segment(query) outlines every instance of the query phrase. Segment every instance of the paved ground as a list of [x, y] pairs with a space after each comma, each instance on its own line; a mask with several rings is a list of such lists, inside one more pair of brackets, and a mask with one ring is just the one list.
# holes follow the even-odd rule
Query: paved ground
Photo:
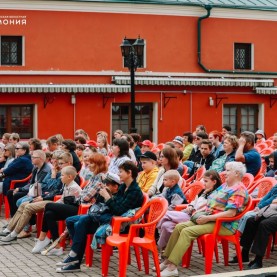
[[[65, 276], [69, 277], [74, 276], [101, 276], [101, 253], [97, 252], [94, 254], [93, 265], [91, 268], [87, 268], [84, 264], [82, 267], [82, 272], [78, 273], [73, 273], [61, 274], [55, 272], [56, 268], [55, 263], [61, 260], [61, 257], [49, 257], [38, 254], [35, 255], [30, 252], [34, 244], [35, 233], [32, 238], [22, 239], [18, 240], [18, 243], [4, 246], [0, 245], [0, 276], [8, 276], [13, 277], [18, 276], [22, 277], [25, 276], [29, 276], [33, 277], [40, 276], [46, 277], [51, 276]], [[197, 253], [197, 249], [193, 249], [193, 256], [191, 260], [191, 265], [189, 269], [180, 268], [180, 276], [195, 276], [204, 275], [204, 268], [203, 263], [204, 261], [201, 255]], [[223, 276], [238, 276], [235, 272], [238, 268], [238, 266], [231, 266], [225, 267], [223, 264], [223, 259], [221, 249], [219, 249], [220, 257], [220, 263], [214, 263], [213, 269], [213, 273], [230, 273]], [[277, 250], [271, 254], [271, 258], [264, 261], [264, 268], [261, 272], [268, 274], [264, 276], [277, 276], [267, 273], [270, 270], [265, 267], [270, 267], [277, 266]], [[131, 264], [128, 268], [127, 276], [148, 276], [143, 272], [138, 272], [136, 264], [133, 255]], [[109, 276], [118, 276], [117, 254], [114, 254], [111, 260], [109, 272]], [[0, 229], [6, 222], [1, 216], [0, 221]], [[230, 250], [230, 256], [233, 256], [234, 251]], [[259, 273], [255, 271], [250, 273], [252, 274]], [[271, 269], [277, 273], [277, 269]], [[153, 265], [151, 259], [151, 267]]]

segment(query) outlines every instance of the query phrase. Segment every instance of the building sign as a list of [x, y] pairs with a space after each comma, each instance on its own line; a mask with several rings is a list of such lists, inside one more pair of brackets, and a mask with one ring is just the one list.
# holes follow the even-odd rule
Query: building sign
[[22, 26], [27, 25], [27, 17], [25, 16], [1, 16], [0, 14], [0, 26], [20, 26], [18, 25]]

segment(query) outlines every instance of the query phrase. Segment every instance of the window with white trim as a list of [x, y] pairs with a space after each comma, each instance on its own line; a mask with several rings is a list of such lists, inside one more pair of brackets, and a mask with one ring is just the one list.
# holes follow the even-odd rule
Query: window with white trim
[[0, 130], [1, 134], [6, 133], [18, 133], [22, 139], [28, 139], [32, 137], [33, 137], [33, 114], [34, 110], [33, 105], [0, 105]]
[[23, 49], [22, 44], [23, 46], [23, 40], [22, 36], [2, 36], [0, 37], [1, 41], [1, 66], [14, 66], [12, 65], [22, 66], [23, 64]]
[[243, 70], [251, 70], [253, 66], [252, 65], [252, 44], [250, 43], [235, 43], [234, 46], [234, 69]]

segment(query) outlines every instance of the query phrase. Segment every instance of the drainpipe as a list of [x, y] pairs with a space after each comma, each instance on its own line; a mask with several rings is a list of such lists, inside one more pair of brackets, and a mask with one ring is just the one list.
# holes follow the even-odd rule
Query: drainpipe
[[202, 63], [201, 50], [202, 45], [201, 36], [201, 30], [202, 32], [201, 25], [203, 20], [209, 18], [211, 13], [212, 7], [211, 5], [205, 5], [204, 8], [206, 9], [207, 13], [207, 14], [199, 18], [197, 24], [197, 36], [198, 40], [197, 45], [198, 63], [199, 65], [205, 72], [210, 73], [218, 73], [237, 74], [242, 74], [247, 75], [245, 74], [254, 75], [277, 75], [277, 72], [271, 72], [273, 71], [268, 72], [264, 71], [257, 72], [253, 71], [248, 71], [224, 70], [217, 70], [209, 69]]

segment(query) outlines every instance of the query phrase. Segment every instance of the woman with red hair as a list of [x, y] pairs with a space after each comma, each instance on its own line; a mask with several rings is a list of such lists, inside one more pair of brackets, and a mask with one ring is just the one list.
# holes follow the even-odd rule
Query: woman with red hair
[[215, 159], [216, 159], [221, 156], [225, 153], [223, 148], [222, 139], [222, 135], [219, 131], [215, 130], [209, 133], [209, 137], [208, 137], [211, 142], [213, 146], [211, 153], [212, 154], [214, 155]]

